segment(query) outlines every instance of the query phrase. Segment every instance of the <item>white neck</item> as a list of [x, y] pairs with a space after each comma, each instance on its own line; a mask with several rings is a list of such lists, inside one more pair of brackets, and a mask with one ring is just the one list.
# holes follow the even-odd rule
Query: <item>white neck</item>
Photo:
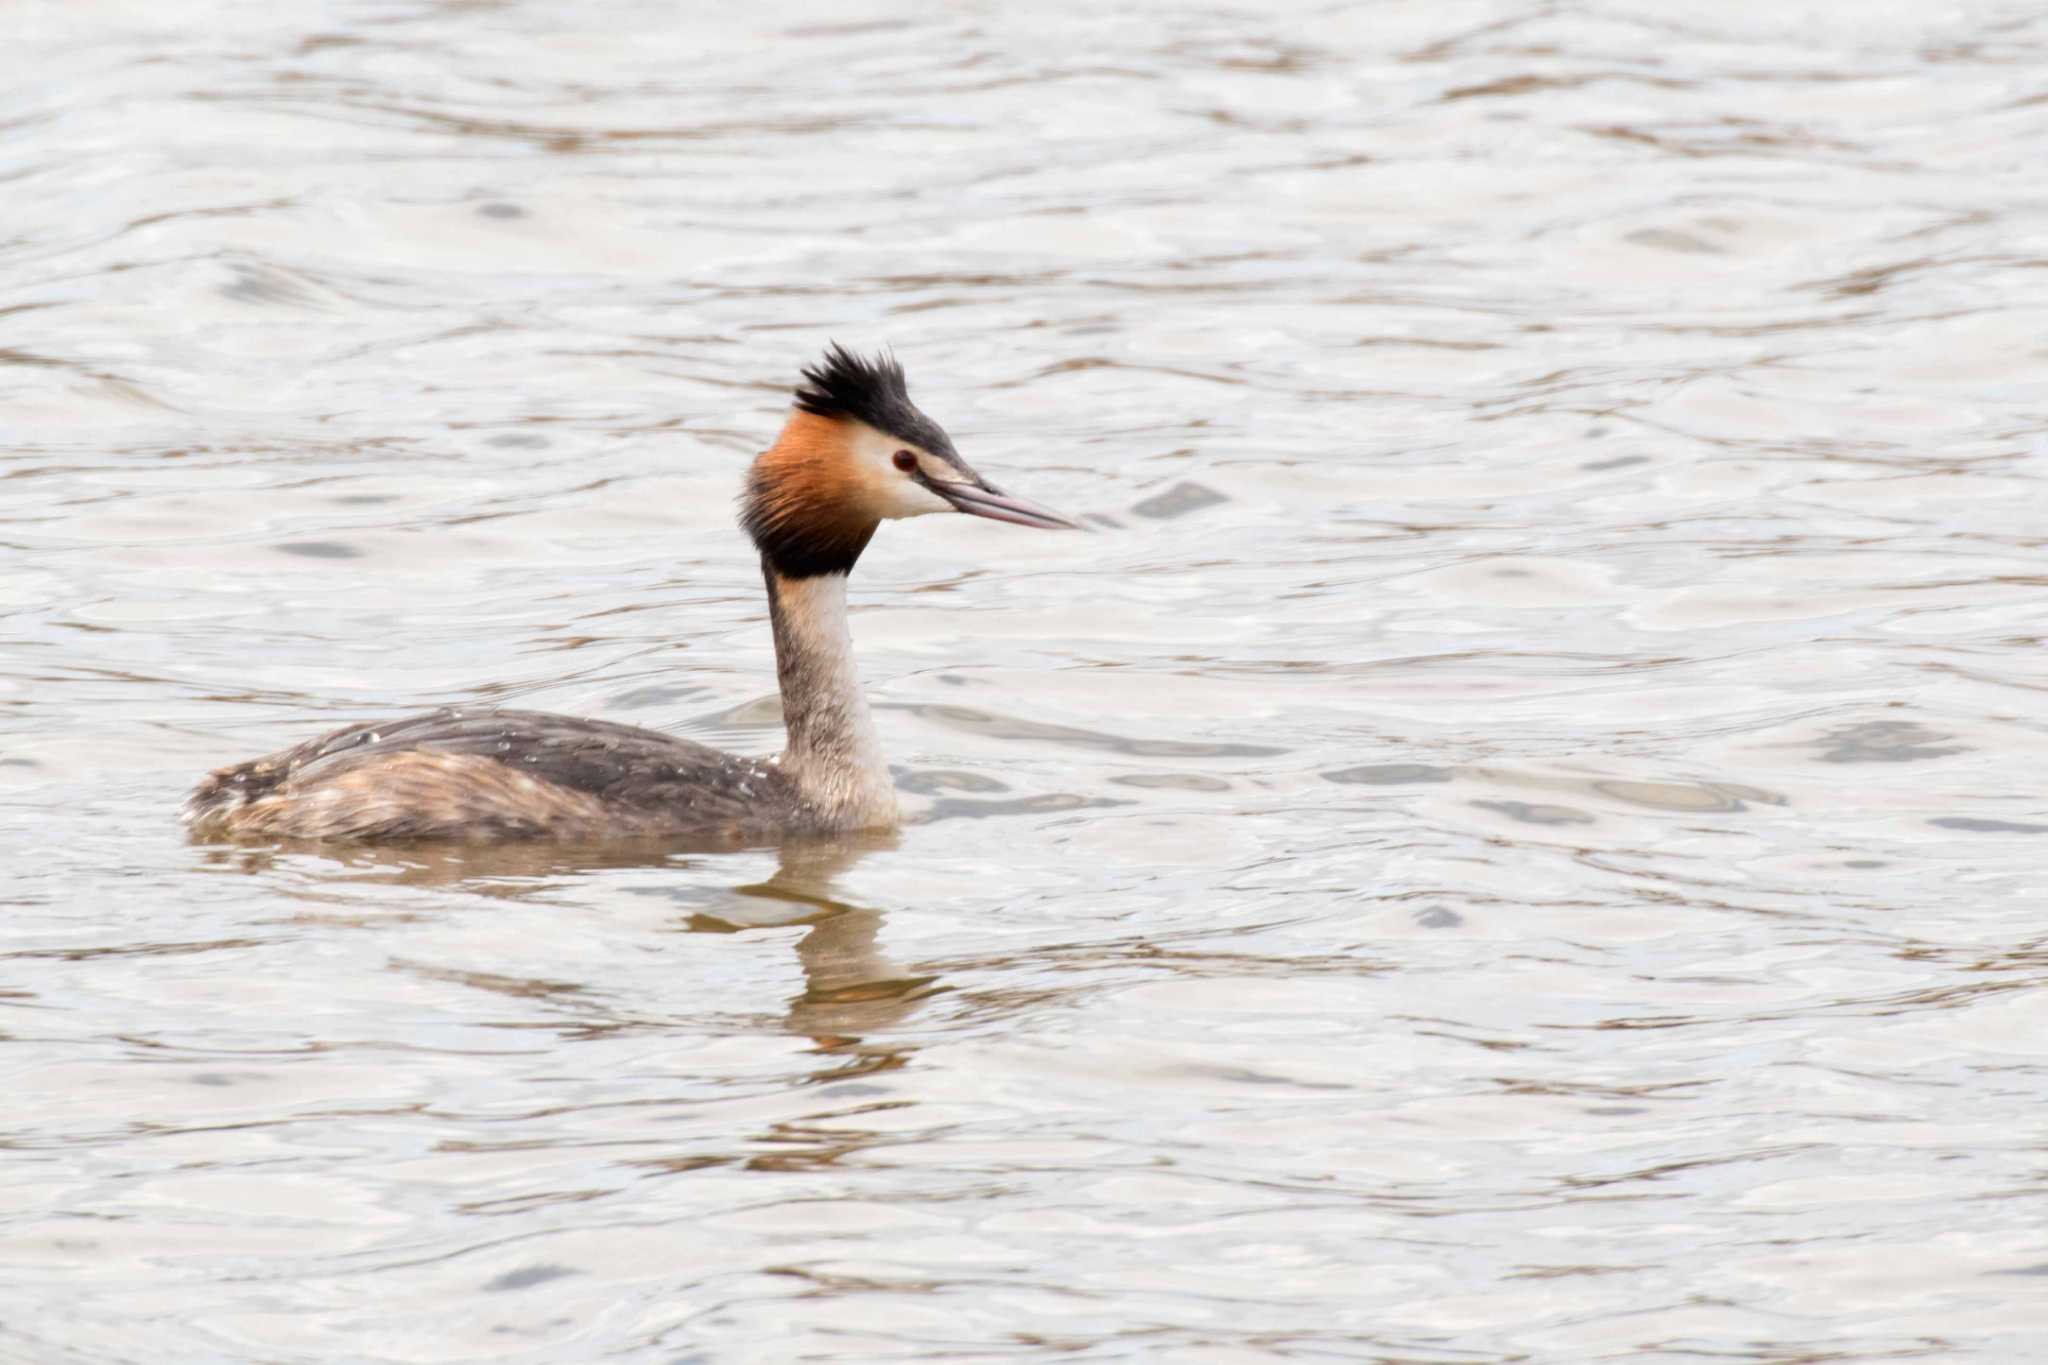
[[798, 579], [783, 578], [764, 564], [788, 743], [779, 761], [802, 795], [835, 829], [889, 827], [898, 821], [895, 791], [854, 665], [846, 605], [846, 574], [828, 574]]

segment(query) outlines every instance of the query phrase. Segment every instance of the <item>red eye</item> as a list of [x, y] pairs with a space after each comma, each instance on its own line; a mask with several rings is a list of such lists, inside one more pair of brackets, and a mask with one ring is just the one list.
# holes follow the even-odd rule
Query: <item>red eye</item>
[[897, 469], [906, 473], [915, 470], [918, 464], [916, 456], [910, 451], [906, 449], [900, 449], [892, 456], [892, 462]]

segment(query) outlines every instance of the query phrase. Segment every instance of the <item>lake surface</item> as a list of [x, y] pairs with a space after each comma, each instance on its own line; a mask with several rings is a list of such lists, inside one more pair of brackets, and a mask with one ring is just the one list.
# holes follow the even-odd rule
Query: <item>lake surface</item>
[[[1336, 1361], [2015, 1361], [2048, 1355], [2048, 675], [2042, 637], [2048, 570], [2048, 22], [2037, 4], [1338, 6], [578, 6], [397, 3], [30, 6], [14, 12], [0, 100], [0, 1262], [0, 1362]], [[920, 402], [994, 481], [1099, 524], [1085, 539], [948, 517], [883, 528], [852, 585], [860, 658], [913, 820], [897, 836], [776, 852], [331, 851], [189, 844], [175, 808], [199, 774], [351, 720], [496, 701], [654, 726], [756, 753], [780, 744], [765, 605], [731, 499], [827, 339], [901, 356]]]

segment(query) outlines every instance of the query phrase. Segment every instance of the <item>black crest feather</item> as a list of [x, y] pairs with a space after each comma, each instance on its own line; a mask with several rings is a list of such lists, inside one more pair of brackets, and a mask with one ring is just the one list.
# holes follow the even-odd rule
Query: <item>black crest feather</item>
[[835, 342], [829, 346], [821, 362], [805, 368], [794, 396], [796, 407], [819, 416], [851, 418], [941, 456], [952, 455], [952, 446], [944, 431], [911, 402], [902, 365], [885, 353], [866, 360]]
[[[770, 574], [795, 579], [850, 572], [876, 528], [877, 521], [857, 508], [828, 502], [834, 482], [792, 479], [787, 464], [778, 465], [771, 450], [752, 466], [741, 499], [741, 523], [760, 551]], [[911, 403], [902, 367], [886, 353], [866, 360], [834, 342], [819, 363], [805, 368], [793, 399], [799, 410], [827, 418], [859, 421], [955, 465], [966, 478], [975, 477], [959, 459], [944, 431]]]

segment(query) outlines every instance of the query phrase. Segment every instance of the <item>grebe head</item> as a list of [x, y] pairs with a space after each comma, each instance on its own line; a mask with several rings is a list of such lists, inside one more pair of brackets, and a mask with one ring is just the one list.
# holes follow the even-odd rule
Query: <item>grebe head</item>
[[862, 359], [834, 343], [819, 364], [806, 368], [794, 399], [794, 410], [775, 444], [753, 463], [741, 500], [741, 522], [770, 566], [785, 579], [849, 572], [880, 521], [941, 512], [960, 512], [1025, 526], [1049, 529], [1080, 529], [1074, 522], [1042, 506], [1002, 493], [965, 463], [941, 428], [910, 401], [902, 367], [890, 356]]

